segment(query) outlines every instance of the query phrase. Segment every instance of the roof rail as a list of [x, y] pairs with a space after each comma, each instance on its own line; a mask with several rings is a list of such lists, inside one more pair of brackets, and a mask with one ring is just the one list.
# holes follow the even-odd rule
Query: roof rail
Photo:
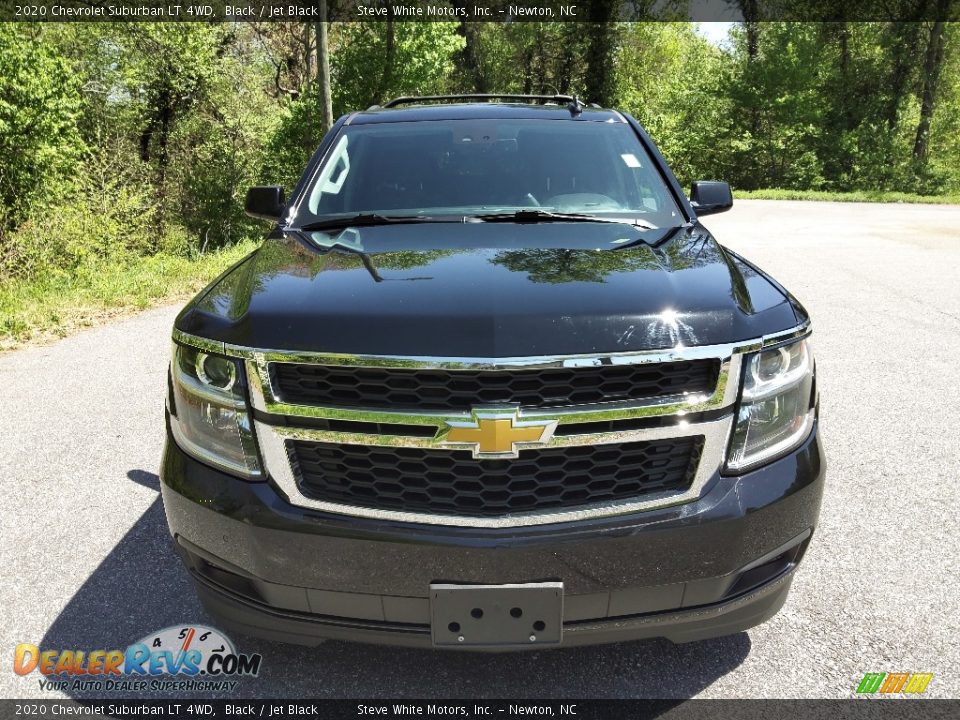
[[430, 102], [451, 102], [467, 100], [478, 101], [511, 100], [531, 102], [538, 101], [542, 103], [551, 102], [562, 104], [582, 105], [580, 101], [574, 96], [556, 94], [555, 95], [519, 94], [457, 94], [455, 95], [416, 96], [404, 96], [395, 98], [381, 106], [373, 106], [369, 109], [384, 108], [391, 108], [403, 105]]

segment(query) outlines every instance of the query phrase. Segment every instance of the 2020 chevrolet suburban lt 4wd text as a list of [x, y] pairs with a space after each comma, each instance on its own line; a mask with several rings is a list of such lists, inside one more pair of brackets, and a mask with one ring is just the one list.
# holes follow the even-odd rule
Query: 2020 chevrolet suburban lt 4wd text
[[807, 312], [785, 289], [743, 258], [721, 246], [697, 218], [733, 205], [728, 184], [695, 182], [689, 201], [648, 135], [631, 116], [564, 96], [404, 98], [340, 118], [328, 132], [287, 201], [280, 187], [253, 187], [245, 200], [248, 214], [273, 221], [274, 229], [259, 249], [223, 274], [186, 306], [175, 322], [162, 476], [163, 501], [174, 541], [208, 611], [232, 630], [307, 645], [328, 638], [473, 650], [499, 650], [665, 637], [677, 643], [738, 632], [769, 619], [780, 609], [817, 523], [826, 467], [818, 433], [818, 402]]

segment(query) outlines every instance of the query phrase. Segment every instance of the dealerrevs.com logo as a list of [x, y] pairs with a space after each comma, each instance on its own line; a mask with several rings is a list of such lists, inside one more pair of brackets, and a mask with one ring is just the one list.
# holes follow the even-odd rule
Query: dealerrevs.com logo
[[232, 641], [221, 632], [213, 628], [198, 625], [170, 626], [149, 635], [123, 649], [42, 649], [35, 645], [27, 643], [17, 645], [14, 656], [14, 672], [24, 677], [36, 672], [43, 676], [39, 680], [41, 690], [138, 692], [143, 691], [233, 690], [241, 677], [257, 676], [262, 660], [262, 655], [238, 653]]

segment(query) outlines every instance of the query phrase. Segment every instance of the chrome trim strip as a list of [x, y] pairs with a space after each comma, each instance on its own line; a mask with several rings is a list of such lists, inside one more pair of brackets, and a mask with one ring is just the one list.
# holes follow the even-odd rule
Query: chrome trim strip
[[[703, 423], [687, 424], [625, 432], [589, 434], [552, 439], [546, 446], [604, 444], [703, 435], [704, 441], [699, 463], [691, 487], [681, 493], [659, 493], [641, 498], [591, 504], [571, 509], [537, 511], [492, 517], [461, 516], [385, 510], [321, 501], [306, 497], [299, 490], [284, 443], [289, 439], [317, 440], [321, 432], [326, 439], [330, 435], [323, 431], [275, 426], [259, 422], [255, 424], [266, 471], [292, 503], [304, 508], [377, 520], [464, 527], [503, 528], [560, 523], [625, 514], [685, 503], [698, 498], [709, 479], [720, 469], [732, 426], [731, 415], [722, 419]], [[370, 436], [362, 434], [340, 434], [338, 442], [368, 444]], [[405, 444], [420, 439], [389, 436]]]
[[537, 368], [595, 366], [607, 364], [629, 364], [725, 357], [729, 355], [750, 352], [809, 334], [810, 321], [792, 328], [758, 338], [725, 344], [690, 346], [679, 345], [672, 348], [625, 352], [492, 358], [477, 358], [426, 356], [374, 355], [298, 351], [254, 348], [210, 340], [174, 329], [172, 338], [177, 342], [235, 357], [270, 362], [297, 362], [317, 364], [368, 367], [398, 367], [455, 370], [459, 369], [492, 370], [522, 367], [532, 369]]
[[764, 337], [755, 340], [718, 345], [680, 346], [664, 349], [611, 353], [491, 358], [475, 358], [428, 356], [367, 355], [357, 354], [319, 353], [277, 350], [258, 350], [225, 343], [223, 350], [227, 355], [264, 362], [284, 362], [371, 368], [385, 367], [396, 368], [458, 370], [489, 370], [566, 368], [655, 363], [684, 360], [711, 359], [759, 349], [764, 344]]
[[[722, 360], [717, 385], [713, 394], [687, 394], [664, 396], [638, 401], [629, 401], [549, 408], [523, 409], [519, 415], [524, 419], [555, 419], [560, 424], [687, 414], [721, 408], [734, 404], [739, 388], [741, 355], [736, 354]], [[247, 374], [252, 406], [260, 411], [286, 416], [398, 424], [442, 426], [447, 420], [470, 421], [472, 417], [471, 411], [397, 411], [367, 408], [345, 408], [289, 404], [277, 400], [271, 386], [267, 362], [247, 360]]]
[[790, 329], [776, 333], [765, 335], [762, 339], [762, 347], [769, 347], [787, 342], [807, 336], [812, 332], [811, 323], [809, 319], [802, 324]]
[[215, 341], [186, 333], [178, 329], [174, 328], [172, 332], [172, 340], [177, 343], [194, 347], [198, 349], [223, 355], [226, 355], [224, 342], [219, 341]]

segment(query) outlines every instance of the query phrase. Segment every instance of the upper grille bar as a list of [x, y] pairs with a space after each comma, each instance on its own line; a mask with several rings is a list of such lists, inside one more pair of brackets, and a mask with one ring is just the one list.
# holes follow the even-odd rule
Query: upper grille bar
[[719, 359], [697, 359], [673, 362], [558, 368], [519, 368], [509, 370], [457, 370], [414, 368], [374, 368], [274, 362], [269, 364], [270, 385], [280, 401], [288, 404], [332, 406], [351, 408], [418, 409], [463, 412], [481, 404], [517, 404], [523, 408], [549, 408], [621, 401], [635, 401], [675, 395], [711, 395], [716, 387], [720, 366]]
[[573, 369], [594, 373], [608, 368], [637, 367], [638, 374], [653, 366], [677, 364], [685, 373], [693, 361], [708, 361], [711, 365], [697, 365], [701, 373], [706, 367], [710, 382], [698, 381], [704, 392], [690, 391], [603, 402], [573, 402], [559, 406], [524, 407], [518, 402], [508, 403], [521, 407], [520, 414], [527, 419], [554, 418], [561, 424], [679, 415], [716, 410], [731, 406], [736, 399], [742, 353], [763, 346], [758, 343], [711, 346], [680, 347], [667, 350], [592, 356], [571, 356], [556, 358], [512, 358], [493, 360], [480, 359], [418, 358], [312, 355], [266, 351], [237, 353], [226, 347], [227, 354], [239, 354], [246, 359], [253, 408], [270, 414], [287, 416], [292, 424], [299, 417], [374, 423], [443, 426], [448, 420], [469, 420], [472, 414], [468, 408], [454, 409], [384, 406], [382, 400], [369, 400], [359, 405], [289, 403], [277, 388], [273, 365], [279, 363], [312, 364], [326, 368], [412, 370], [481, 372], [495, 371], [505, 377], [533, 370]]

